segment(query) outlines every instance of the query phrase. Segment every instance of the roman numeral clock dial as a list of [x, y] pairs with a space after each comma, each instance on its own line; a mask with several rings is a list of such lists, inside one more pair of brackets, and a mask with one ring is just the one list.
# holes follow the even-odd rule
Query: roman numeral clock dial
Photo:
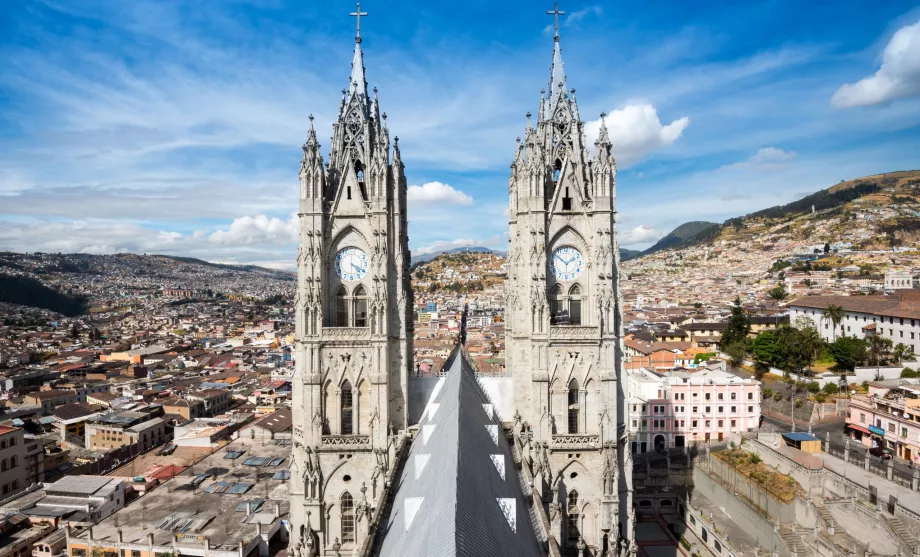
[[583, 268], [583, 257], [580, 251], [574, 247], [566, 246], [555, 249], [552, 255], [552, 270], [557, 281], [568, 281], [575, 280], [580, 274]]
[[367, 274], [368, 266], [367, 255], [360, 249], [351, 247], [342, 249], [336, 254], [334, 268], [337, 275], [344, 281], [354, 281], [361, 280]]

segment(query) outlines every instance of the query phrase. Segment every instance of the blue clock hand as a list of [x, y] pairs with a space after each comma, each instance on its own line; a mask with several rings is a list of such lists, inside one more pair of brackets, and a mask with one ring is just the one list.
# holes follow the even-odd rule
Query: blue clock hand
[[355, 271], [360, 272], [361, 270], [361, 268], [353, 263], [352, 262], [352, 267]]

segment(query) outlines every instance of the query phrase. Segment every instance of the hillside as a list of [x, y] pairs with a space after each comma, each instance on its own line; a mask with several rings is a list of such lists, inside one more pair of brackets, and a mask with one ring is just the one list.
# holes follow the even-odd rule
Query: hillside
[[242, 266], [217, 264], [191, 258], [157, 255], [118, 254], [108, 255], [28, 253], [0, 252], [0, 275], [8, 285], [16, 285], [15, 295], [5, 292], [3, 301], [48, 309], [66, 314], [73, 314], [75, 306], [66, 300], [73, 296], [77, 305], [87, 302], [94, 308], [106, 308], [122, 304], [123, 300], [166, 295], [185, 297], [227, 296], [263, 299], [278, 295], [292, 295], [295, 286], [294, 273], [247, 265]]
[[635, 280], [624, 289], [639, 295], [690, 301], [702, 292], [709, 296], [731, 299], [736, 295], [759, 296], [784, 276], [783, 269], [806, 272], [816, 270], [830, 271], [834, 279], [853, 272], [866, 278], [864, 288], [870, 288], [869, 283], [878, 284], [885, 271], [891, 268], [911, 270], [920, 266], [920, 171], [906, 171], [865, 177], [841, 183], [787, 204], [763, 209], [710, 228], [673, 247], [667, 247], [659, 251], [648, 250], [641, 257], [624, 263], [624, 270]]
[[432, 293], [443, 291], [464, 294], [483, 290], [495, 286], [500, 286], [504, 283], [505, 275], [504, 265], [506, 260], [504, 256], [493, 253], [473, 251], [468, 252], [464, 250], [458, 253], [443, 253], [428, 261], [413, 264], [412, 273], [412, 288], [417, 293], [427, 292]]
[[485, 253], [491, 253], [499, 256], [500, 257], [506, 257], [507, 252], [500, 251], [485, 247], [477, 246], [473, 246], [469, 247], [460, 247], [448, 250], [442, 250], [420, 255], [412, 254], [412, 266], [414, 267], [421, 263], [427, 262], [445, 254], [454, 254], [466, 252]]
[[719, 232], [720, 224], [704, 221], [692, 221], [679, 226], [642, 253], [642, 255], [646, 255], [667, 249], [673, 249], [701, 242], [711, 238]]
[[46, 309], [71, 317], [80, 315], [86, 312], [89, 307], [86, 296], [70, 296], [48, 287], [35, 279], [23, 276], [12, 276], [0, 274], [0, 302]]

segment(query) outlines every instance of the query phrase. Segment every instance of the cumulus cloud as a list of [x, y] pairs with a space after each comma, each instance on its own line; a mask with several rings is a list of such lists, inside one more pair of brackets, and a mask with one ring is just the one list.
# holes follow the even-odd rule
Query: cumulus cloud
[[446, 184], [439, 182], [428, 182], [421, 186], [415, 185], [408, 186], [407, 197], [409, 202], [420, 203], [441, 203], [461, 205], [471, 205], [473, 201], [472, 197]]
[[282, 220], [275, 217], [268, 217], [263, 215], [247, 216], [234, 219], [228, 230], [219, 230], [210, 234], [208, 238], [211, 242], [227, 245], [249, 244], [266, 242], [273, 243], [297, 242], [298, 236], [297, 217], [292, 215], [289, 220]]
[[[644, 158], [653, 150], [673, 144], [682, 134], [689, 124], [689, 117], [683, 117], [664, 125], [660, 120], [655, 106], [645, 103], [640, 104], [631, 104], [611, 112], [605, 118], [615, 157], [620, 167], [624, 168]], [[599, 119], [585, 123], [585, 132], [589, 147], [593, 148], [594, 142], [598, 136], [601, 120]]]
[[853, 83], [844, 84], [835, 92], [830, 103], [837, 108], [878, 105], [897, 99], [911, 96], [920, 95], [920, 21], [913, 24], [902, 27], [891, 38], [884, 51], [881, 67], [872, 75]]
[[656, 241], [662, 237], [663, 235], [653, 227], [648, 225], [639, 225], [631, 229], [620, 232], [619, 244], [623, 246], [627, 246], [636, 244], [649, 243]]

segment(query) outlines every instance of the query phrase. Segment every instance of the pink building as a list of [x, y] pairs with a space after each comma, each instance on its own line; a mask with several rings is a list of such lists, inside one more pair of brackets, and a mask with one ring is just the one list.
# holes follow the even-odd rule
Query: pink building
[[849, 435], [866, 447], [881, 447], [890, 450], [893, 455], [920, 464], [920, 380], [912, 378], [870, 382], [868, 395], [854, 395], [850, 401], [847, 428]]
[[630, 398], [628, 403], [629, 427], [634, 454], [692, 444], [726, 441], [730, 434], [755, 431], [760, 426], [761, 410], [761, 383], [752, 379], [744, 379], [726, 371], [708, 369], [695, 372], [673, 371], [662, 374], [642, 369], [629, 372]]

